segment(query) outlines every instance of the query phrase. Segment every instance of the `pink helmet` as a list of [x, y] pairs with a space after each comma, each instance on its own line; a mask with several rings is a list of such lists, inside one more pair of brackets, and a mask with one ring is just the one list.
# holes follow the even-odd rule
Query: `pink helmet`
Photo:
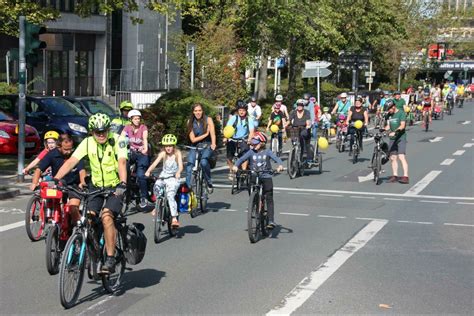
[[338, 118], [340, 120], [345, 120], [346, 118], [346, 116], [344, 114], [340, 114]]

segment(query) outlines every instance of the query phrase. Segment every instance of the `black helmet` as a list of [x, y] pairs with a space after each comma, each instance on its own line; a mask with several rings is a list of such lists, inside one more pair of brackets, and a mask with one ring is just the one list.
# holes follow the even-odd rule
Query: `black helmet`
[[393, 100], [391, 99], [390, 99], [386, 101], [384, 107], [385, 105], [385, 107], [387, 110], [394, 106], [395, 106], [395, 104]]
[[362, 102], [362, 96], [358, 95], [355, 99], [355, 101], [359, 101]]
[[239, 109], [243, 108], [243, 109], [247, 110], [247, 108], [248, 108], [246, 103], [242, 100], [237, 100], [236, 104], [236, 108]]
[[303, 97], [306, 101], [307, 100], [311, 97], [310, 93], [304, 93]]
[[252, 96], [251, 97], [251, 102], [256, 102], [257, 101], [257, 97], [254, 95]]
[[396, 91], [392, 94], [395, 95], [401, 95], [401, 92], [400, 91]]

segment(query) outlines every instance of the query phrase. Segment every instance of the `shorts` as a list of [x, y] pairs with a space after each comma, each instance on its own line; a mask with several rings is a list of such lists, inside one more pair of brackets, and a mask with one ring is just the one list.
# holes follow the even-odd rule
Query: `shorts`
[[[81, 196], [77, 193], [71, 190], [67, 190], [69, 191], [65, 194], [68, 200], [69, 199], [77, 199], [81, 200], [82, 198], [82, 196]], [[76, 189], [79, 190], [79, 189], [78, 185], [70, 185], [72, 186]]]
[[390, 140], [389, 147], [389, 151], [390, 155], [406, 154], [406, 146], [407, 140], [405, 139], [399, 139], [397, 140]]
[[[107, 208], [107, 209], [111, 210], [115, 218], [121, 212], [123, 205], [122, 197], [121, 199], [115, 195], [109, 195], [106, 199], [104, 196], [98, 195], [91, 199], [88, 204], [88, 209], [102, 215], [103, 208]], [[98, 188], [92, 186], [91, 191], [97, 190]], [[105, 201], [105, 206], [104, 204]]]
[[249, 150], [249, 147], [246, 141], [243, 141], [239, 143], [232, 141], [229, 140], [227, 143], [226, 150], [226, 156], [228, 160], [232, 160], [233, 159], [238, 146], [240, 146], [240, 152], [238, 157], [240, 157], [246, 152]]

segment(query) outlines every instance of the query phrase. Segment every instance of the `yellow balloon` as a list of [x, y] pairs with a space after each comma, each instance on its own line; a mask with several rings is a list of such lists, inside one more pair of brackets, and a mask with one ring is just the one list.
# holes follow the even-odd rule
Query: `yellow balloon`
[[357, 129], [359, 129], [363, 127], [363, 122], [361, 120], [357, 120], [354, 124], [354, 127]]
[[404, 108], [406, 113], [409, 113], [410, 111], [410, 107], [409, 106], [405, 106]]
[[230, 138], [234, 136], [235, 132], [235, 128], [232, 126], [226, 126], [223, 131], [223, 134], [225, 138]]
[[419, 106], [418, 104], [417, 109], [421, 111], [422, 110], [422, 106], [420, 104]]
[[320, 137], [318, 140], [318, 145], [319, 149], [323, 149], [321, 150], [327, 149], [329, 145], [328, 140], [324, 137]]
[[336, 134], [336, 129], [335, 128], [331, 128], [330, 130], [330, 134], [331, 136], [335, 136]]
[[270, 129], [272, 133], [277, 133], [279, 131], [279, 127], [275, 124], [272, 124], [270, 127]]

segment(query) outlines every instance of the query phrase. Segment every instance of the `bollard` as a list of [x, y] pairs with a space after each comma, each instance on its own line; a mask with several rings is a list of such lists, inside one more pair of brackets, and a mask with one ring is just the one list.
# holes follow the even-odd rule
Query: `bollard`
[[43, 90], [42, 93], [43, 96], [47, 95], [46, 94], [45, 90]]
[[62, 96], [65, 96], [65, 90], [62, 90]]
[[55, 90], [52, 91], [52, 96], [55, 96]]

